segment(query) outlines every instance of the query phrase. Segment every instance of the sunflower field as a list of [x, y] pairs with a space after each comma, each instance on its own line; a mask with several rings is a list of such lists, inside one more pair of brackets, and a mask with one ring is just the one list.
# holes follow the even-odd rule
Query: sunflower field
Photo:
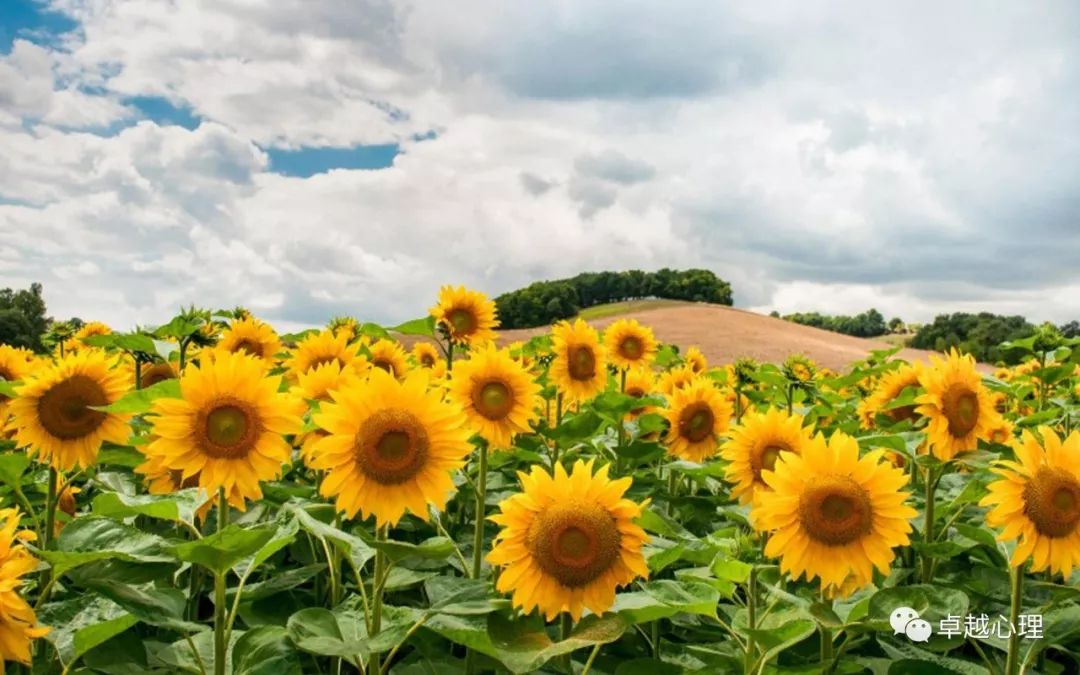
[[389, 328], [338, 317], [324, 329], [283, 336], [245, 311], [186, 310], [163, 326], [120, 334], [96, 322], [55, 338], [47, 356], [0, 345], [0, 655], [4, 672], [215, 675], [521, 673], [617, 675], [696, 673], [1055, 674], [1080, 669], [1080, 433], [1073, 430], [1080, 380], [1080, 342], [1047, 333], [1001, 346], [1024, 363], [994, 373], [958, 352], [909, 363], [881, 351], [837, 374], [795, 354], [783, 363], [710, 364], [696, 347], [659, 344], [650, 328], [625, 318], [599, 332], [581, 320], [556, 323], [547, 334], [500, 347], [495, 305], [479, 292], [445, 286], [427, 317]]

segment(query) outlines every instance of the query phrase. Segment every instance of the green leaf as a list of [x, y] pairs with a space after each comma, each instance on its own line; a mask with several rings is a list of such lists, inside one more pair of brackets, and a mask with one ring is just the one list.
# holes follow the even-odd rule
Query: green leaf
[[[948, 673], [959, 675], [989, 675], [989, 671], [985, 668], [969, 661], [945, 656], [940, 656], [929, 651], [921, 649], [908, 642], [905, 637], [905, 641], [893, 640], [880, 640], [879, 644], [889, 657], [896, 661], [903, 659], [924, 663], [932, 664]], [[929, 670], [920, 672], [934, 672]]]
[[113, 492], [104, 492], [96, 496], [92, 503], [93, 512], [98, 515], [121, 519], [140, 515], [152, 518], [174, 522], [185, 522], [193, 525], [196, 512], [209, 498], [203, 490], [195, 488], [181, 490], [167, 495], [129, 495]]
[[131, 391], [120, 399], [108, 406], [94, 407], [94, 409], [114, 413], [143, 414], [151, 409], [153, 401], [162, 398], [181, 398], [180, 379], [164, 380], [144, 389]]
[[21, 452], [8, 453], [0, 454], [0, 481], [16, 490], [21, 488], [22, 477], [31, 462], [29, 456]]
[[404, 335], [412, 335], [419, 336], [434, 337], [435, 333], [435, 319], [431, 316], [424, 317], [405, 322], [388, 330]]
[[586, 409], [581, 412], [569, 415], [556, 428], [547, 430], [543, 432], [546, 436], [567, 447], [571, 445], [591, 438], [599, 433], [608, 423], [601, 416], [591, 409]]
[[744, 629], [745, 633], [754, 638], [759, 645], [765, 648], [765, 652], [759, 659], [766, 662], [772, 659], [786, 649], [795, 645], [814, 634], [817, 629], [815, 622], [808, 619], [797, 619], [781, 625], [764, 630], [756, 630]]
[[445, 577], [436, 577], [425, 581], [425, 590], [432, 603], [429, 611], [441, 614], [460, 615], [483, 615], [509, 607], [509, 602], [504, 599], [491, 597], [491, 583], [479, 580]]
[[454, 551], [454, 542], [442, 536], [430, 538], [419, 544], [389, 540], [381, 542], [374, 539], [367, 540], [368, 545], [377, 550], [382, 550], [393, 563], [409, 558], [415, 558], [433, 560], [442, 560], [450, 556]]
[[[295, 516], [301, 528], [321, 541], [329, 541], [349, 557], [354, 566], [359, 569], [374, 557], [376, 552], [368, 543], [359, 537], [345, 532], [328, 524], [312, 515], [307, 508], [295, 503], [289, 503], [285, 508], [287, 512]], [[332, 508], [323, 510], [332, 518]]]
[[674, 664], [659, 660], [647, 658], [639, 658], [620, 662], [618, 666], [614, 671], [614, 675], [680, 675], [685, 672], [683, 668]]
[[[293, 568], [277, 572], [265, 581], [247, 585], [243, 589], [243, 603], [249, 603], [294, 588], [308, 581], [324, 571], [328, 566], [324, 563], [318, 563], [297, 568]], [[226, 597], [229, 603], [233, 602], [237, 589], [231, 586], [226, 592]]]
[[641, 591], [618, 594], [612, 610], [634, 624], [638, 624], [663, 618], [668, 618], [680, 613], [698, 614], [709, 617], [715, 617], [716, 607], [720, 599], [720, 592], [708, 584], [690, 581], [659, 580], [646, 583]]
[[38, 555], [52, 565], [54, 575], [60, 576], [77, 567], [93, 562], [114, 560], [139, 563], [172, 563], [176, 560], [168, 554], [168, 544], [164, 539], [118, 522], [110, 518], [92, 516], [77, 518], [64, 527], [57, 541], [57, 550], [39, 550]]
[[61, 602], [45, 604], [37, 616], [39, 624], [50, 626], [50, 631], [45, 636], [56, 648], [62, 662], [69, 664], [90, 650], [126, 630], [137, 623], [137, 619], [111, 600], [90, 594]]
[[[157, 660], [168, 666], [168, 673], [184, 672], [200, 675], [205, 668], [205, 673], [213, 673], [215, 656], [214, 651], [214, 635], [212, 631], [205, 631], [192, 636], [191, 641], [194, 645], [194, 653], [187, 640], [180, 640], [159, 650], [154, 655]], [[239, 640], [245, 633], [235, 628], [230, 635], [229, 644], [226, 654], [226, 665], [225, 672], [230, 673], [232, 649]]]
[[710, 567], [711, 571], [715, 574], [717, 578], [724, 579], [737, 583], [745, 583], [748, 579], [753, 566], [747, 563], [734, 559], [718, 556], [714, 561]]
[[153, 340], [149, 335], [138, 333], [113, 333], [104, 335], [95, 335], [83, 338], [83, 342], [88, 345], [101, 348], [113, 348], [120, 349], [130, 352], [141, 352], [147, 354], [156, 354], [156, 348]]
[[142, 622], [146, 624], [180, 632], [193, 633], [205, 630], [206, 626], [185, 620], [186, 597], [180, 590], [173, 588], [159, 588], [149, 584], [137, 586], [108, 579], [97, 579], [85, 574], [77, 579], [78, 583], [111, 600], [125, 609]]
[[254, 554], [274, 538], [276, 531], [276, 527], [265, 525], [247, 529], [235, 524], [200, 540], [185, 542], [175, 546], [173, 550], [177, 557], [183, 561], [201, 565], [216, 574], [223, 574], [242, 560]]
[[303, 675], [299, 657], [296, 651], [289, 645], [287, 630], [279, 626], [260, 626], [248, 631], [236, 641], [232, 648], [232, 675]]
[[537, 670], [550, 659], [576, 650], [616, 641], [630, 628], [630, 624], [622, 617], [610, 614], [602, 616], [591, 615], [581, 620], [565, 641], [553, 642], [543, 628], [543, 623], [533, 619], [511, 621], [501, 614], [493, 614], [488, 617], [488, 638], [495, 653], [479, 650], [497, 659], [514, 673], [531, 673]]
[[294, 541], [299, 530], [298, 521], [294, 518], [290, 518], [284, 522], [279, 522], [270, 539], [260, 546], [250, 558], [246, 558], [240, 561], [234, 566], [238, 575], [245, 579], [256, 569], [263, 564], [278, 551]]
[[17, 398], [18, 396], [16, 389], [22, 385], [21, 381], [10, 381], [0, 378], [0, 398], [5, 397], [11, 399]]
[[[131, 446], [122, 446], [109, 443], [105, 443], [99, 453], [97, 463], [101, 466], [112, 466], [132, 468], [136, 467], [142, 464], [146, 461], [146, 456]], [[135, 437], [144, 441], [146, 437]]]

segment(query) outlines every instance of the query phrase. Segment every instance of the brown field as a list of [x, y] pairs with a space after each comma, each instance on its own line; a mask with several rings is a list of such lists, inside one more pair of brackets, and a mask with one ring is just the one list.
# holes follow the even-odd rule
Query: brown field
[[[858, 338], [793, 323], [745, 310], [717, 305], [684, 302], [662, 301], [652, 305], [636, 302], [620, 313], [600, 312], [606, 315], [588, 322], [600, 329], [620, 318], [632, 318], [652, 327], [659, 340], [685, 348], [694, 345], [699, 347], [711, 364], [729, 363], [740, 357], [750, 357], [763, 362], [779, 362], [795, 352], [805, 354], [819, 364], [834, 370], [842, 370], [853, 362], [864, 358], [873, 350], [887, 349], [893, 346], [884, 340]], [[536, 328], [501, 331], [499, 343], [503, 345], [545, 333], [547, 328]], [[905, 348], [897, 356], [912, 361], [926, 361], [930, 351]]]

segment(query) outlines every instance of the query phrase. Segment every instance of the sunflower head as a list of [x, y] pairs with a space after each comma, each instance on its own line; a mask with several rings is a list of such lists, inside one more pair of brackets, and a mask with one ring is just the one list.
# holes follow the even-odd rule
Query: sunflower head
[[817, 368], [816, 364], [810, 359], [804, 355], [800, 354], [796, 354], [788, 357], [783, 364], [783, 371], [786, 377], [793, 382], [804, 384], [808, 383], [813, 380], [816, 374]]
[[288, 363], [290, 375], [295, 378], [313, 368], [332, 361], [337, 362], [341, 369], [359, 368], [362, 363], [356, 363], [359, 359], [356, 347], [350, 343], [347, 334], [324, 330], [306, 336], [298, 342], [296, 347], [292, 352]]
[[[635, 398], [645, 398], [653, 392], [655, 385], [655, 377], [651, 369], [644, 366], [627, 370], [624, 393]], [[644, 414], [655, 411], [653, 406], [643, 406], [631, 410], [628, 415], [628, 419], [635, 419]]]
[[907, 387], [918, 388], [921, 366], [917, 364], [905, 364], [881, 377], [878, 381], [871, 395], [862, 401], [859, 406], [859, 413], [862, 426], [867, 429], [875, 428], [877, 415], [883, 414], [893, 422], [909, 420], [915, 422], [919, 417], [915, 405], [889, 409], [889, 405], [901, 395]]
[[356, 340], [359, 336], [359, 324], [355, 318], [347, 316], [336, 316], [331, 319], [326, 328], [335, 334], [344, 334], [349, 342]]
[[413, 345], [412, 351], [412, 355], [419, 367], [426, 368], [432, 368], [442, 361], [441, 355], [435, 345], [429, 342], [420, 341]]
[[1027, 430], [1023, 432], [1021, 441], [1014, 446], [1017, 461], [1003, 460], [992, 470], [1002, 478], [988, 485], [989, 492], [979, 505], [991, 507], [986, 517], [987, 525], [1003, 528], [998, 540], [1018, 540], [1011, 564], [1018, 567], [1031, 558], [1033, 571], [1038, 572], [1048, 569], [1067, 578], [1080, 564], [1080, 433], [1074, 432], [1063, 439], [1048, 427], [1039, 427], [1039, 437]]
[[399, 381], [385, 371], [373, 367], [364, 381], [353, 379], [351, 385], [332, 392], [333, 402], [322, 405], [313, 419], [327, 434], [313, 447], [311, 467], [327, 472], [320, 491], [324, 496], [336, 498], [337, 509], [352, 517], [359, 511], [362, 517], [374, 515], [378, 526], [396, 524], [407, 510], [427, 521], [429, 503], [442, 510], [455, 488], [450, 475], [464, 464], [471, 449], [464, 415], [459, 408], [443, 400], [441, 392], [428, 386], [428, 372], [416, 369]]
[[404, 377], [408, 369], [407, 354], [402, 346], [392, 339], [381, 339], [368, 346], [371, 367], [383, 370], [398, 378]]
[[658, 348], [658, 344], [651, 329], [642, 325], [638, 321], [630, 319], [619, 319], [608, 326], [604, 333], [604, 343], [607, 355], [612, 364], [621, 369], [627, 369], [635, 367], [648, 366], [655, 358]]
[[704, 373], [708, 368], [708, 363], [705, 356], [697, 346], [690, 346], [684, 357], [684, 363], [689, 366], [690, 370], [696, 374]]
[[38, 625], [35, 612], [19, 593], [19, 587], [24, 583], [22, 577], [32, 572], [38, 566], [38, 561], [23, 544], [36, 538], [32, 531], [19, 530], [21, 515], [17, 508], [0, 509], [0, 590], [0, 633], [0, 663], [15, 662], [29, 665], [31, 661], [31, 642], [49, 633], [49, 628]]
[[804, 420], [800, 415], [788, 413], [776, 408], [771, 408], [764, 413], [751, 411], [744, 415], [740, 423], [730, 431], [730, 439], [722, 446], [721, 455], [729, 464], [725, 473], [726, 478], [733, 486], [731, 495], [744, 504], [751, 502], [756, 491], [768, 489], [761, 472], [773, 470], [781, 455], [787, 453], [800, 454], [812, 437], [810, 429], [804, 426]]
[[249, 316], [233, 321], [223, 333], [216, 349], [230, 353], [244, 353], [260, 359], [272, 366], [277, 354], [282, 351], [283, 345], [274, 330], [267, 324], [252, 317]]
[[717, 452], [719, 436], [727, 431], [732, 413], [732, 406], [722, 393], [706, 378], [698, 377], [682, 388], [677, 390], [670, 396], [668, 408], [662, 412], [670, 425], [665, 438], [670, 453], [681, 458], [700, 463]]
[[563, 320], [553, 325], [552, 336], [554, 357], [550, 367], [550, 379], [569, 402], [585, 401], [604, 391], [607, 385], [607, 356], [596, 331], [583, 320], [577, 319], [572, 323]]
[[495, 448], [501, 449], [510, 448], [514, 434], [529, 432], [531, 423], [538, 418], [539, 387], [520, 363], [514, 360], [507, 350], [498, 350], [491, 343], [473, 352], [469, 359], [461, 362], [455, 367], [454, 376], [449, 383], [452, 399], [465, 413], [471, 427]]
[[430, 309], [430, 313], [435, 319], [440, 330], [452, 343], [471, 344], [494, 340], [496, 336], [494, 329], [498, 326], [495, 303], [482, 293], [461, 287], [444, 286], [440, 290], [437, 304]]
[[262, 495], [259, 482], [277, 477], [284, 463], [289, 462], [291, 447], [283, 436], [298, 433], [301, 428], [302, 403], [291, 394], [280, 392], [281, 377], [267, 377], [264, 362], [253, 356], [238, 352], [225, 353], [185, 370], [180, 379], [182, 398], [162, 398], [154, 401], [151, 433], [157, 437], [148, 447], [147, 454], [159, 456], [165, 469], [180, 472], [180, 482], [198, 475], [198, 484], [212, 495], [222, 488], [228, 496], [235, 491], [244, 499], [258, 500]]
[[[7, 345], [0, 344], [0, 382], [14, 382], [21, 381], [31, 375], [36, 366], [29, 360], [23, 351]], [[7, 416], [5, 411], [8, 398], [0, 393], [0, 429]]]
[[641, 549], [648, 540], [646, 533], [634, 522], [645, 506], [623, 497], [631, 482], [631, 478], [609, 479], [607, 464], [594, 474], [593, 463], [579, 460], [569, 474], [557, 463], [553, 475], [535, 464], [528, 474], [518, 473], [523, 490], [500, 503], [501, 513], [490, 518], [501, 527], [487, 561], [504, 569], [497, 583], [498, 591], [512, 594], [512, 603], [527, 613], [537, 609], [550, 621], [565, 610], [577, 621], [586, 608], [596, 614], [602, 614], [614, 605], [616, 589], [649, 574]]
[[917, 398], [918, 405], [915, 412], [929, 419], [927, 433], [934, 456], [947, 461], [962, 452], [976, 449], [979, 440], [989, 440], [990, 431], [1001, 424], [1001, 416], [995, 409], [988, 390], [983, 385], [973, 357], [959, 354], [954, 349], [945, 360], [931, 355], [932, 366], [921, 371], [919, 381], [926, 393]]
[[343, 369], [337, 361], [330, 361], [314, 367], [299, 375], [296, 390], [305, 400], [324, 402], [331, 400], [331, 392], [341, 386], [348, 377], [353, 376], [352, 372]]
[[116, 367], [115, 360], [95, 349], [84, 349], [68, 355], [51, 366], [39, 370], [17, 389], [18, 398], [8, 403], [17, 444], [61, 471], [92, 466], [103, 442], [125, 443], [129, 435], [128, 422], [130, 415], [107, 412], [99, 409], [114, 403], [129, 390], [129, 381], [124, 369]]
[[156, 362], [142, 364], [139, 370], [139, 388], [146, 388], [167, 380], [178, 378], [175, 365], [167, 361], [154, 361]]
[[861, 580], [871, 580], [875, 566], [881, 573], [887, 573], [895, 554], [892, 548], [909, 544], [910, 520], [917, 512], [905, 503], [909, 496], [902, 488], [908, 483], [906, 475], [885, 460], [881, 451], [874, 451], [860, 457], [857, 440], [841, 432], [835, 432], [828, 442], [819, 434], [805, 445], [801, 453], [781, 453], [773, 470], [762, 470], [762, 478], [770, 490], [756, 492], [750, 521], [757, 530], [771, 532], [764, 554], [780, 560], [781, 571], [810, 580], [819, 578], [823, 588], [842, 588], [852, 575]]
[[698, 378], [692, 369], [689, 365], [683, 365], [667, 371], [660, 375], [658, 385], [658, 390], [665, 395], [670, 397], [677, 391], [683, 388]]

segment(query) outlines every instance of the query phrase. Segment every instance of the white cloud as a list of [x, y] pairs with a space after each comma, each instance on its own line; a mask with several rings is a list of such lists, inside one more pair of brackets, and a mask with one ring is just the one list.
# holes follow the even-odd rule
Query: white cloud
[[[20, 41], [0, 62], [0, 286], [42, 280], [52, 313], [101, 318], [121, 326], [167, 319], [179, 304], [247, 305], [288, 327], [313, 324], [341, 311], [390, 322], [422, 314], [442, 283], [465, 283], [497, 293], [529, 282], [591, 269], [707, 266], [733, 282], [739, 304], [782, 311], [861, 311], [869, 307], [921, 321], [937, 312], [979, 308], [1064, 320], [1078, 316], [1075, 217], [1080, 199], [1073, 177], [1080, 169], [1080, 48], [1070, 32], [1080, 10], [1066, 1], [985, 12], [979, 3], [854, 6], [799, 2], [726, 8], [708, 2], [628, 3], [553, 0], [519, 6], [491, 0], [438, 1], [52, 0], [81, 24], [57, 49]], [[400, 142], [404, 152], [385, 171], [334, 171], [300, 179], [270, 173], [264, 148], [362, 144]], [[129, 96], [162, 96], [204, 120], [196, 131], [144, 121], [111, 135], [100, 131], [133, 115], [120, 101]], [[411, 140], [428, 129], [439, 132], [434, 140]]]

